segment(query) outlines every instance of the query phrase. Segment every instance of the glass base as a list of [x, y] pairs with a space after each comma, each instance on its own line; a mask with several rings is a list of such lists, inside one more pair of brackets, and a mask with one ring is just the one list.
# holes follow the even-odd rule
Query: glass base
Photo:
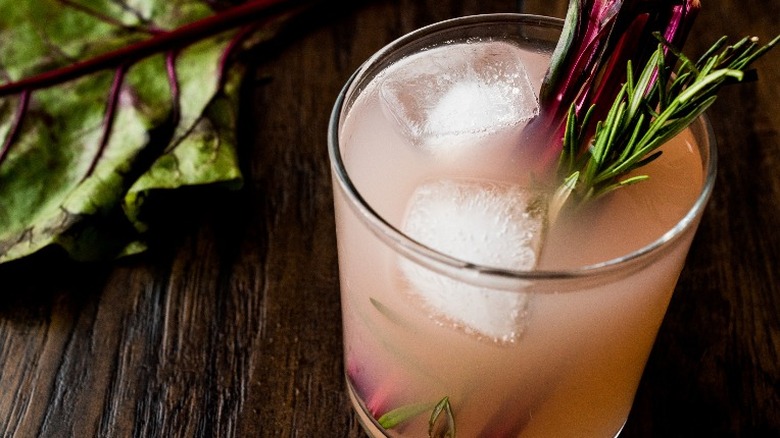
[[[348, 378], [345, 378], [348, 394], [354, 410], [358, 416], [358, 420], [368, 437], [373, 438], [392, 438], [396, 436], [382, 428], [367, 409], [360, 399], [357, 395], [352, 384]], [[613, 437], [614, 438], [618, 438], [625, 426], [626, 420], [622, 424]]]

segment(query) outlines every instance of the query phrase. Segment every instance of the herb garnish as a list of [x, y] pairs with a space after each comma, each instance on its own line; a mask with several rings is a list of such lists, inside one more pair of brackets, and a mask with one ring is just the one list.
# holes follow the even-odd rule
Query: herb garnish
[[[551, 57], [550, 64], [541, 87], [539, 98], [540, 108], [539, 116], [529, 124], [526, 144], [537, 149], [533, 152], [542, 172], [554, 166], [561, 151], [561, 143], [569, 111], [573, 106], [578, 117], [594, 106], [591, 122], [604, 120], [610, 103], [615, 97], [625, 79], [625, 68], [629, 60], [641, 67], [650, 59], [657, 43], [654, 33], [659, 33], [676, 47], [682, 47], [701, 7], [699, 0], [570, 0], [561, 35]], [[585, 139], [590, 138], [595, 130], [592, 122], [586, 129]]]
[[647, 175], [628, 175], [633, 171], [655, 160], [661, 153], [658, 148], [685, 129], [711, 105], [722, 86], [743, 80], [751, 63], [771, 49], [778, 41], [778, 37], [761, 47], [756, 37], [746, 37], [731, 45], [727, 45], [727, 37], [721, 38], [694, 63], [680, 51], [701, 7], [700, 0], [571, 0], [562, 32], [540, 91], [540, 115], [528, 125], [526, 143], [539, 148], [535, 156], [540, 160], [539, 173], [556, 175], [557, 189], [549, 200], [548, 221], [553, 222], [563, 207], [570, 205], [577, 206], [620, 188], [649, 179]]
[[[721, 87], [735, 81], [742, 81], [748, 66], [778, 43], [780, 36], [775, 38], [768, 45], [758, 46], [756, 38], [745, 37], [732, 45], [726, 45], [727, 38], [723, 37], [694, 63], [667, 42], [659, 35], [655, 35], [662, 41], [638, 77], [634, 78], [630, 61], [627, 68], [627, 78], [610, 108], [606, 118], [596, 124], [595, 133], [591, 139], [586, 138], [587, 132], [584, 127], [588, 125], [594, 106], [579, 121], [573, 104], [569, 110], [558, 171], [563, 180], [550, 205], [550, 214], [553, 219], [567, 200], [573, 199], [576, 205], [599, 197], [612, 191], [647, 179], [648, 175], [637, 175], [625, 178], [628, 173], [656, 159], [661, 153], [658, 148], [685, 129], [713, 103]], [[665, 71], [666, 48], [679, 59], [680, 64], [674, 75], [658, 74]], [[582, 152], [582, 145], [588, 143], [587, 151]]]

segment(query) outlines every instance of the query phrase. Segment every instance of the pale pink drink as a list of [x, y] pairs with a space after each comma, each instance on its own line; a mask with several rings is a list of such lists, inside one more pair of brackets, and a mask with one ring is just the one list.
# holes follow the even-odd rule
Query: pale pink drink
[[[344, 331], [345, 371], [350, 397], [365, 429], [373, 436], [428, 437], [432, 407], [447, 396], [458, 437], [611, 437], [618, 434], [627, 417], [642, 372], [714, 180], [714, 151], [705, 122], [701, 120], [664, 147], [662, 156], [643, 170], [651, 179], [615, 192], [576, 213], [563, 213], [552, 223], [546, 215], [544, 184], [522, 130], [536, 114], [532, 97], [538, 90], [562, 23], [556, 19], [503, 14], [456, 19], [424, 28], [393, 42], [364, 64], [346, 86], [334, 110], [329, 137], [333, 174]], [[385, 430], [380, 425], [389, 411], [399, 421]], [[447, 416], [441, 413], [434, 426], [442, 437]], [[442, 88], [428, 97], [425, 87]]]

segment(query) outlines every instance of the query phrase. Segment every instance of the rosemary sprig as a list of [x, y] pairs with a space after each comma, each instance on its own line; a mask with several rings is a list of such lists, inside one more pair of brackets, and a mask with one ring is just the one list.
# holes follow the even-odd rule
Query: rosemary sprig
[[[563, 181], [553, 196], [550, 205], [550, 218], [554, 219], [567, 202], [578, 205], [623, 187], [648, 179], [647, 175], [625, 176], [630, 172], [647, 164], [660, 156], [658, 148], [685, 129], [715, 101], [717, 93], [724, 85], [743, 80], [748, 66], [778, 43], [780, 35], [764, 46], [759, 46], [755, 37], [746, 37], [731, 45], [726, 45], [726, 37], [721, 38], [694, 63], [656, 34], [661, 42], [637, 78], [633, 75], [630, 61], [627, 70], [627, 78], [611, 106], [604, 120], [598, 122], [593, 137], [586, 138], [585, 130], [593, 111], [593, 106], [578, 120], [574, 104], [569, 109], [558, 168], [559, 174]], [[667, 52], [671, 52], [679, 61], [679, 66], [673, 75], [667, 74], [665, 63]], [[588, 147], [582, 147], [587, 141]]]

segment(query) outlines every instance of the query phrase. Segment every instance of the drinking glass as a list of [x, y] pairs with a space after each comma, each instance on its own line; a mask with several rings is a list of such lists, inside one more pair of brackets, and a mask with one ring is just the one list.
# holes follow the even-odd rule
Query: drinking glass
[[[512, 159], [487, 152], [457, 164], [447, 148], [458, 141], [454, 137], [440, 143], [445, 152], [416, 151], [404, 130], [416, 129], [413, 123], [396, 121], [397, 112], [410, 111], [382, 107], [398, 93], [418, 102], [420, 81], [395, 81], [389, 97], [381, 92], [373, 105], [362, 99], [363, 94], [376, 91], [374, 81], [387, 81], [386, 70], [437, 47], [466, 42], [504, 42], [523, 48], [528, 54], [528, 75], [538, 82], [561, 31], [560, 19], [518, 14], [492, 14], [453, 19], [418, 29], [388, 44], [359, 67], [338, 96], [330, 121], [328, 143], [332, 172], [340, 274], [345, 372], [348, 393], [361, 423], [369, 436], [445, 436], [455, 430], [458, 437], [617, 437], [626, 420], [647, 359], [714, 182], [716, 153], [708, 122], [701, 117], [690, 128], [688, 144], [699, 152], [694, 166], [702, 177], [668, 190], [694, 194], [672, 224], [635, 249], [616, 253], [575, 242], [589, 231], [571, 233], [566, 255], [577, 261], [579, 252], [604, 252], [604, 259], [561, 268], [514, 269], [463, 259], [409, 235], [402, 224], [414, 189], [452, 171], [460, 182], [490, 178], [489, 169]], [[424, 300], [415, 288], [437, 288], [439, 304]], [[470, 312], [483, 313], [476, 323], [463, 318]], [[442, 220], [432, 232], [448, 230], [448, 220]], [[450, 220], [457, 223], [461, 215], [456, 208]], [[503, 45], [495, 49], [504, 60]], [[449, 56], [442, 56], [445, 71]]]

